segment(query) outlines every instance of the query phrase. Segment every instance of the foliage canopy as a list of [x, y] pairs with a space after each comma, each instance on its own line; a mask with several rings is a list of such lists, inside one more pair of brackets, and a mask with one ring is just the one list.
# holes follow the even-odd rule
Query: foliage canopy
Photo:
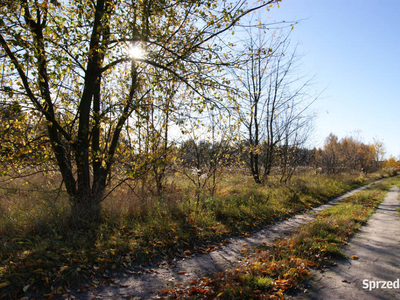
[[[212, 98], [208, 96], [219, 87], [228, 83], [218, 75], [222, 67], [230, 63], [229, 56], [223, 53], [222, 43], [224, 35], [231, 34], [233, 29], [246, 14], [257, 9], [270, 6], [280, 0], [259, 1], [248, 8], [247, 1], [208, 1], [190, 0], [160, 1], [72, 0], [68, 1], [46, 0], [21, 0], [3, 2], [0, 7], [0, 37], [2, 68], [1, 93], [5, 101], [16, 100], [24, 111], [28, 111], [30, 119], [45, 126], [52, 156], [62, 175], [63, 181], [73, 204], [73, 214], [85, 219], [98, 218], [100, 204], [117, 154], [127, 150], [121, 147], [121, 138], [132, 130], [128, 121], [132, 116], [141, 121], [149, 118], [148, 109], [153, 103], [163, 103], [177, 93], [179, 89], [168, 86], [169, 82], [180, 82], [179, 91], [190, 105], [200, 110], [206, 100], [218, 105], [218, 96]], [[129, 55], [129, 47], [141, 47], [145, 55], [138, 58]], [[164, 110], [173, 110], [175, 105], [168, 105]]]

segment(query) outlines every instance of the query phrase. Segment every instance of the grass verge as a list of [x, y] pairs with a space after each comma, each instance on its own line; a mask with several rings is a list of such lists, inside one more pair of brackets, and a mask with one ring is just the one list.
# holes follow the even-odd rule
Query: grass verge
[[[367, 220], [379, 204], [390, 187], [400, 183], [400, 179], [396, 179], [376, 184], [346, 199], [339, 204], [320, 213], [314, 221], [302, 226], [294, 233], [288, 237], [277, 241], [271, 246], [261, 246], [247, 256], [245, 265], [229, 271], [219, 274], [212, 278], [205, 278], [192, 282], [190, 287], [183, 289], [172, 289], [161, 291], [161, 296], [167, 299], [284, 299], [287, 294], [300, 283], [310, 276], [309, 267], [319, 267], [332, 263], [332, 259], [343, 256], [340, 249]], [[350, 259], [356, 259], [355, 255]]]

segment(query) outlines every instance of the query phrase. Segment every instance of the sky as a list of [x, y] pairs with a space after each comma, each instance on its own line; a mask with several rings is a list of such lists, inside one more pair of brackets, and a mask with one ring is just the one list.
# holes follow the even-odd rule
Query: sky
[[291, 33], [291, 42], [298, 45], [298, 53], [303, 56], [299, 67], [302, 73], [314, 78], [311, 88], [315, 93], [323, 92], [312, 108], [317, 114], [311, 146], [322, 147], [325, 139], [331, 132], [340, 138], [352, 135], [360, 137], [364, 143], [373, 143], [374, 138], [384, 142], [387, 158], [391, 156], [400, 157], [400, 0], [282, 0], [278, 7], [262, 13], [267, 22], [300, 20]]

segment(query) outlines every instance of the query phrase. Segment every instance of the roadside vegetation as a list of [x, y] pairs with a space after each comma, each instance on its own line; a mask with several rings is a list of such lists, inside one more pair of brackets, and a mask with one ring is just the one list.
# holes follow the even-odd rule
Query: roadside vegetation
[[[346, 199], [338, 205], [320, 212], [315, 220], [302, 226], [294, 233], [284, 239], [275, 241], [272, 245], [265, 245], [255, 248], [245, 255], [246, 264], [228, 272], [221, 273], [211, 278], [204, 278], [192, 282], [190, 287], [183, 289], [166, 289], [159, 293], [167, 299], [283, 299], [292, 293], [296, 287], [311, 276], [310, 268], [324, 268], [335, 265], [335, 258], [344, 257], [340, 249], [343, 245], [347, 244], [349, 240], [369, 218], [390, 188], [395, 185], [400, 186], [400, 179], [396, 178], [377, 183], [358, 193]], [[347, 259], [358, 259], [357, 255], [355, 254]]]
[[376, 179], [381, 178], [381, 174], [363, 175], [359, 173], [350, 175], [321, 175], [315, 176], [297, 175], [290, 184], [279, 183], [279, 176], [268, 185], [257, 185], [250, 176], [230, 174], [221, 184], [214, 198], [206, 198], [199, 204], [189, 199], [192, 195], [191, 181], [182, 179], [179, 186], [172, 186], [167, 198], [148, 197], [145, 205], [137, 200], [128, 190], [116, 190], [103, 205], [103, 220], [99, 223], [87, 224], [86, 228], [75, 227], [69, 223], [69, 211], [68, 202], [61, 196], [55, 199], [55, 194], [42, 191], [58, 184], [57, 178], [48, 179], [42, 175], [36, 175], [30, 183], [24, 184], [18, 178], [1, 189], [0, 218], [0, 236], [2, 248], [0, 255], [0, 291], [3, 297], [17, 298], [31, 294], [46, 295], [49, 299], [55, 295], [67, 293], [69, 288], [85, 281], [88, 285], [81, 285], [81, 290], [108, 282], [108, 278], [102, 276], [113, 270], [130, 270], [133, 266], [152, 261], [162, 260], [171, 261], [175, 257], [189, 256], [193, 253], [207, 253], [219, 248], [227, 237], [245, 235], [275, 221], [287, 218], [295, 213], [304, 211], [346, 191]]

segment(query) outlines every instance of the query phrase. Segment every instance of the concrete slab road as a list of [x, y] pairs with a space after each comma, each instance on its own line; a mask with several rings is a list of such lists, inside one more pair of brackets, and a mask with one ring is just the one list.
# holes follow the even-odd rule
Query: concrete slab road
[[351, 241], [341, 250], [349, 256], [357, 255], [359, 259], [344, 259], [337, 262], [337, 265], [324, 272], [313, 272], [313, 279], [310, 280], [307, 290], [293, 298], [297, 300], [304, 299], [352, 299], [372, 300], [379, 299], [400, 299], [400, 218], [399, 211], [396, 211], [399, 207], [398, 195], [399, 191], [399, 187], [393, 187], [389, 191], [384, 200], [379, 206], [376, 212], [361, 229]]

